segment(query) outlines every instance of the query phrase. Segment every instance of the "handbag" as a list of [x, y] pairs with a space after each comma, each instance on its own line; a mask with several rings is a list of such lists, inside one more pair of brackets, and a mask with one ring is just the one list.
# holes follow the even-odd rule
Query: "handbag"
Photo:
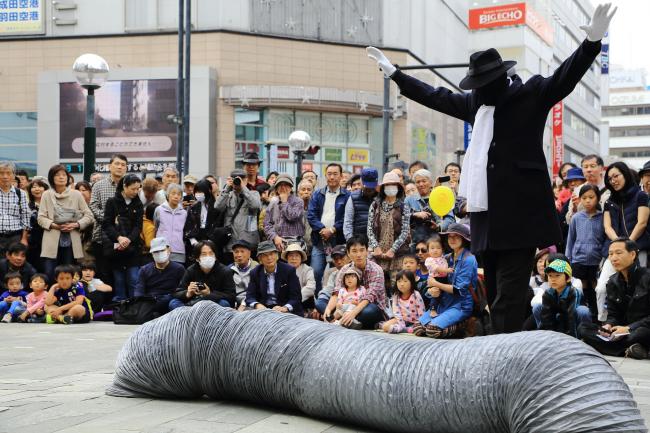
[[77, 222], [83, 217], [83, 213], [79, 210], [70, 208], [66, 208], [55, 203], [54, 206], [54, 211], [53, 222], [57, 224], [63, 224], [71, 222]]
[[209, 237], [217, 245], [225, 247], [230, 241], [232, 237], [232, 227], [235, 219], [244, 203], [244, 199], [241, 197], [233, 215], [231, 218], [230, 223], [222, 227], [214, 227]]
[[131, 298], [118, 302], [113, 308], [113, 322], [116, 324], [142, 324], [158, 317], [159, 315], [156, 308], [156, 302], [155, 298], [148, 296]]

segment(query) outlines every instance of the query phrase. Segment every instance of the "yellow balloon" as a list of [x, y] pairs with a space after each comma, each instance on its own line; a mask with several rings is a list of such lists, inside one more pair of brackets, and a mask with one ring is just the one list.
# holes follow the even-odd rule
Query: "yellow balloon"
[[453, 209], [455, 202], [455, 197], [452, 189], [446, 186], [439, 186], [433, 189], [429, 197], [429, 201], [430, 207], [435, 214], [441, 217], [445, 216]]

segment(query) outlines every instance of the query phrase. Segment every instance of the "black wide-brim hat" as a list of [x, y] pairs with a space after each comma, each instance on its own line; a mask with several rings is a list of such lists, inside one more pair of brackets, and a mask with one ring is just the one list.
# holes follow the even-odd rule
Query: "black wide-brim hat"
[[493, 48], [489, 48], [488, 50], [475, 52], [471, 55], [469, 68], [466, 76], [459, 82], [459, 87], [464, 90], [473, 90], [484, 86], [505, 73], [517, 63], [516, 61], [503, 61], [497, 50]]

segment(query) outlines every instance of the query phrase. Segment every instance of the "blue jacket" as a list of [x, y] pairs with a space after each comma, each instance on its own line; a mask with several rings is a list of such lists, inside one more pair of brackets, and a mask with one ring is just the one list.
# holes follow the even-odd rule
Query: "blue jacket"
[[[275, 292], [277, 305], [284, 306], [288, 304], [292, 306], [292, 313], [302, 317], [303, 313], [302, 302], [301, 286], [294, 267], [282, 262], [278, 262], [275, 275]], [[250, 281], [247, 289], [245, 302], [248, 307], [255, 303], [261, 303], [268, 307], [267, 301], [268, 293], [268, 282], [264, 270], [264, 266], [260, 264], [250, 272]]]
[[[469, 286], [478, 287], [478, 265], [475, 256], [471, 254], [468, 250], [464, 250], [456, 262], [453, 261], [453, 254], [449, 254], [445, 256], [450, 266], [454, 268], [454, 272], [448, 276], [448, 283], [453, 286], [453, 294], [441, 290], [440, 297], [434, 298], [427, 292], [425, 296], [431, 300], [431, 308], [435, 310], [438, 315], [450, 309], [457, 309], [462, 313], [458, 322], [466, 319], [470, 317], [473, 311], [473, 299]], [[421, 323], [426, 325], [431, 319], [431, 309], [424, 314], [420, 320]]]
[[[319, 234], [320, 230], [325, 227], [321, 222], [322, 213], [325, 201], [327, 186], [314, 192], [310, 200], [308, 207], [307, 219], [312, 229], [312, 244], [316, 246], [322, 245], [322, 240]], [[340, 189], [340, 193], [337, 197], [335, 203], [335, 229], [336, 245], [345, 243], [343, 231], [343, 226], [346, 203], [349, 197], [349, 192], [344, 189]]]
[[587, 266], [594, 266], [599, 265], [602, 257], [602, 249], [606, 239], [603, 224], [603, 215], [601, 211], [590, 218], [585, 211], [581, 211], [572, 216], [567, 239], [567, 244], [565, 253], [570, 263], [575, 263]]

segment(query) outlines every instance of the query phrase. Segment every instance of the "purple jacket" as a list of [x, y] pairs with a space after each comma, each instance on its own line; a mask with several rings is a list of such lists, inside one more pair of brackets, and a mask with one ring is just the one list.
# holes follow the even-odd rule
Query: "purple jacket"
[[167, 203], [165, 203], [156, 209], [154, 216], [157, 228], [156, 236], [165, 238], [170, 244], [172, 253], [176, 253], [185, 254], [185, 246], [183, 238], [185, 221], [187, 217], [187, 212], [180, 205], [175, 209], [171, 209]]
[[267, 239], [272, 240], [277, 236], [283, 237], [291, 237], [304, 236], [305, 229], [303, 220], [304, 210], [303, 201], [294, 194], [290, 194], [286, 203], [282, 203], [276, 198], [273, 199], [267, 208], [263, 224]]

